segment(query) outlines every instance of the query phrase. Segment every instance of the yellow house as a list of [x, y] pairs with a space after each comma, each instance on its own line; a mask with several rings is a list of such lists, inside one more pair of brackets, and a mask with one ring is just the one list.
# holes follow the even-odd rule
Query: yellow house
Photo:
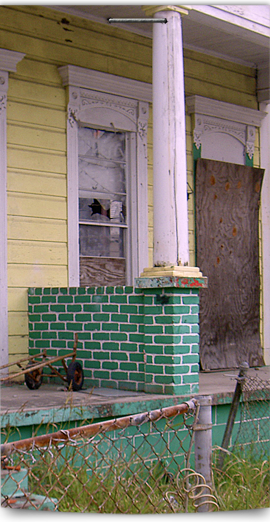
[[[270, 185], [269, 146], [269, 6], [177, 6], [149, 11], [141, 6], [101, 6], [96, 5], [49, 7], [13, 5], [1, 5], [0, 10], [1, 225], [1, 364], [19, 359], [29, 352], [28, 288], [117, 285], [133, 285], [136, 278], [161, 276], [152, 267], [178, 267], [180, 276], [189, 275], [188, 268], [198, 267], [209, 279], [212, 275], [199, 260], [207, 258], [209, 249], [198, 251], [199, 235], [207, 231], [198, 228], [204, 203], [198, 214], [200, 184], [195, 182], [195, 161], [201, 158], [200, 169], [210, 168], [202, 161], [226, 163], [239, 166], [230, 175], [237, 179], [238, 195], [245, 172], [259, 173], [256, 195], [261, 201], [259, 218], [259, 239], [251, 233], [259, 257], [252, 261], [258, 269], [259, 301], [251, 306], [256, 307], [263, 355], [259, 364], [270, 363], [269, 326], [269, 251], [270, 247], [269, 222]], [[180, 174], [176, 176], [177, 190], [170, 192], [170, 169], [167, 178], [158, 170], [164, 158], [163, 142], [172, 144], [172, 136], [180, 138], [174, 145], [174, 152], [185, 151], [178, 160]], [[170, 71], [176, 71], [181, 59], [184, 63], [175, 84], [169, 87], [168, 108], [165, 94], [160, 91], [164, 77], [171, 83]], [[244, 208], [237, 225], [232, 219], [231, 237], [245, 235]], [[242, 242], [224, 258], [227, 265], [234, 251], [243, 272]], [[166, 134], [168, 112], [175, 115], [176, 127], [172, 134]], [[243, 281], [237, 280], [242, 293], [248, 287], [249, 268]], [[175, 63], [165, 52], [165, 39], [173, 49]], [[140, 19], [136, 21], [107, 21], [120, 17]], [[220, 300], [225, 308], [227, 296], [225, 288]], [[234, 305], [244, 309], [246, 296]], [[208, 219], [212, 219], [212, 205], [208, 205]], [[225, 179], [226, 195], [232, 186]], [[211, 170], [212, 188], [217, 179]], [[146, 24], [141, 18], [154, 18]], [[220, 263], [222, 251], [215, 259]], [[220, 241], [214, 234], [213, 243]]]

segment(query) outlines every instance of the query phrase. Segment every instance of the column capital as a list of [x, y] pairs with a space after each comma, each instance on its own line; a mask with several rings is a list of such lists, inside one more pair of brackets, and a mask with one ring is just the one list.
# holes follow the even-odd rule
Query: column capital
[[142, 8], [146, 15], [151, 16], [159, 12], [171, 11], [176, 12], [183, 15], [188, 15], [189, 10], [193, 7], [189, 6], [185, 6], [165, 5], [152, 5], [150, 6], [143, 6]]

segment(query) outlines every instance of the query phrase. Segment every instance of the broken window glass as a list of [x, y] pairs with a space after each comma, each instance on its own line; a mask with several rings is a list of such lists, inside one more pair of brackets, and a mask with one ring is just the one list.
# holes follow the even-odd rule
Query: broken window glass
[[127, 225], [126, 212], [126, 160], [125, 133], [100, 130], [81, 127], [78, 134], [79, 138], [78, 146], [79, 152], [79, 232], [80, 256], [117, 258], [124, 258], [124, 236]]

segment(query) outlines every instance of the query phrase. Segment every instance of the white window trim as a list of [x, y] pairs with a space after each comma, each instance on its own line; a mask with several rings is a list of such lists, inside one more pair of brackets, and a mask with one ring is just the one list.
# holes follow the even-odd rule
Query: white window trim
[[8, 364], [8, 299], [7, 276], [7, 129], [6, 131], [7, 123], [6, 113], [8, 84], [8, 73], [16, 71], [17, 63], [22, 60], [25, 54], [2, 49], [0, 49], [0, 159], [1, 157], [0, 166], [0, 328], [1, 336], [0, 359], [0, 365]]
[[198, 150], [202, 144], [204, 135], [211, 133], [216, 133], [217, 139], [224, 133], [231, 136], [242, 143], [245, 152], [251, 159], [254, 153], [255, 135], [255, 128], [261, 126], [262, 122], [266, 115], [265, 112], [211, 99], [195, 95], [186, 98], [188, 114], [194, 115], [193, 128], [193, 141]]
[[68, 187], [68, 250], [69, 286], [79, 286], [79, 252], [78, 179], [78, 125], [86, 125], [107, 130], [118, 130], [130, 133], [130, 147], [136, 150], [135, 158], [131, 167], [130, 193], [133, 200], [131, 205], [132, 221], [132, 250], [130, 254], [130, 270], [128, 274], [127, 284], [133, 285], [134, 281], [148, 264], [148, 208], [147, 155], [147, 132], [149, 108], [148, 103], [152, 98], [152, 88], [150, 84], [74, 66], [68, 65], [58, 68], [64, 86], [68, 87], [67, 128], [67, 165]]

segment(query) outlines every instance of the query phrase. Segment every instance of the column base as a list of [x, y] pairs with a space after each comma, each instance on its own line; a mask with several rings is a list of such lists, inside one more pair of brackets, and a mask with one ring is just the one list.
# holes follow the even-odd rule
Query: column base
[[191, 287], [206, 288], [207, 286], [207, 277], [203, 276], [198, 267], [168, 265], [163, 267], [155, 267], [145, 268], [143, 272], [141, 273], [139, 278], [135, 278], [135, 286], [138, 288], [149, 288], [172, 287], [193, 288]]

